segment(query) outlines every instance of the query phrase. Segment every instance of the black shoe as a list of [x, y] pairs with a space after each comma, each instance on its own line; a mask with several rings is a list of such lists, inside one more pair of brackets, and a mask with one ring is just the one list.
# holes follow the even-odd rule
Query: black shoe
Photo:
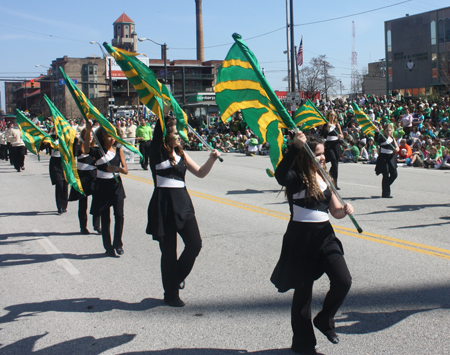
[[82, 228], [80, 231], [81, 234], [85, 235], [89, 235], [90, 233], [88, 229], [86, 228]]
[[124, 253], [124, 252], [123, 248], [119, 247], [120, 248], [116, 248], [116, 251], [118, 255], [123, 255]]
[[382, 195], [381, 198], [394, 198], [390, 195]]
[[165, 296], [164, 301], [165, 303], [170, 306], [175, 307], [181, 307], [185, 306], [185, 304], [179, 297], [167, 298]]
[[58, 208], [58, 213], [59, 215], [63, 214], [63, 210], [60, 208]]
[[94, 230], [99, 234], [102, 234], [102, 231], [100, 227], [96, 228], [94, 226]]
[[21, 170], [25, 170], [25, 167], [23, 166], [22, 165]]
[[327, 330], [325, 332], [324, 328], [325, 329], [319, 322], [316, 317], [313, 321], [315, 327], [325, 335], [330, 342], [334, 344], [338, 344], [339, 343], [339, 339], [338, 336], [333, 329]]
[[183, 280], [179, 285], [179, 289], [181, 290], [185, 288], [185, 281]]
[[67, 209], [62, 209], [62, 212], [65, 213], [67, 212]]
[[335, 189], [338, 190], [342, 190], [340, 188], [336, 186]]
[[106, 256], [111, 257], [115, 257], [117, 256], [114, 249], [109, 249], [111, 250], [107, 250], [105, 253]]

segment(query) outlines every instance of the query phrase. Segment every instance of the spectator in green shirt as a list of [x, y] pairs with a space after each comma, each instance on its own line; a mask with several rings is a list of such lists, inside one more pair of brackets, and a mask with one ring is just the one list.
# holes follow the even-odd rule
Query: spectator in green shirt
[[358, 148], [355, 144], [355, 142], [351, 140], [350, 143], [350, 148], [347, 148], [344, 150], [342, 158], [343, 158], [343, 163], [352, 162], [357, 163], [359, 158], [360, 152]]
[[148, 170], [149, 159], [150, 155], [150, 148], [152, 137], [152, 131], [151, 126], [147, 125], [147, 121], [145, 118], [141, 118], [140, 123], [136, 130], [136, 142], [139, 143], [139, 149], [143, 157], [141, 164], [141, 166], [144, 170]]

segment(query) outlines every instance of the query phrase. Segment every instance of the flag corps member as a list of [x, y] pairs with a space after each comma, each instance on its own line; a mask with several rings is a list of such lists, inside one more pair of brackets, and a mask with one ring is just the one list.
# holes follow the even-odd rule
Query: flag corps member
[[[311, 320], [311, 307], [313, 282], [326, 273], [330, 280], [330, 289], [325, 298], [322, 309], [314, 319], [314, 326], [318, 329], [333, 343], [338, 343], [339, 339], [335, 331], [335, 314], [343, 302], [351, 286], [351, 277], [344, 259], [342, 244], [336, 237], [329, 220], [328, 211], [334, 217], [340, 219], [353, 212], [353, 207], [349, 204], [341, 205], [338, 199], [328, 187], [318, 168], [305, 149], [306, 137], [301, 131], [295, 134], [294, 142], [276, 169], [275, 176], [279, 184], [285, 187], [291, 214], [290, 220], [283, 241], [280, 258], [270, 279], [281, 293], [294, 288], [294, 293], [291, 312], [291, 321], [293, 332], [292, 351], [301, 354], [317, 354], [315, 349], [316, 341]], [[324, 143], [320, 140], [313, 138], [308, 141], [309, 146], [326, 173], [325, 166]]]
[[[159, 241], [162, 254], [161, 259], [161, 269], [165, 303], [174, 307], [181, 307], [186, 304], [179, 298], [179, 289], [184, 289], [184, 281], [191, 271], [202, 246], [202, 242], [192, 202], [185, 186], [185, 174], [187, 170], [199, 178], [205, 177], [210, 171], [214, 163], [221, 153], [214, 149], [203, 166], [198, 166], [182, 148], [180, 137], [176, 129], [176, 119], [166, 119], [165, 125], [167, 134], [164, 139], [160, 120], [158, 120], [154, 130], [154, 135], [150, 150], [150, 165], [155, 186], [148, 210], [148, 217], [147, 234], [153, 235], [153, 239]], [[184, 251], [177, 260], [177, 232], [181, 237], [185, 245]]]

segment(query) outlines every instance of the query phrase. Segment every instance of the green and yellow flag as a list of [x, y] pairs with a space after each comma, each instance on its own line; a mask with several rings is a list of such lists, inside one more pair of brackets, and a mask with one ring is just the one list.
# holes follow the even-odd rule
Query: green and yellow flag
[[84, 193], [78, 173], [76, 160], [74, 156], [74, 141], [76, 137], [76, 132], [66, 120], [46, 95], [43, 96], [49, 107], [50, 114], [52, 117], [55, 127], [56, 134], [58, 138], [58, 148], [61, 154], [63, 168], [66, 180], [69, 185], [79, 192], [84, 195]]
[[97, 109], [77, 86], [73, 82], [70, 77], [67, 76], [62, 67], [59, 67], [61, 73], [65, 81], [66, 85], [75, 101], [80, 111], [83, 115], [86, 120], [94, 119], [104, 128], [106, 132], [116, 140], [120, 144], [134, 153], [139, 155], [142, 160], [142, 155], [139, 151], [134, 145], [130, 143], [125, 141], [117, 135], [117, 132], [115, 128]]
[[189, 142], [188, 135], [188, 119], [186, 114], [181, 108], [165, 85], [162, 85], [156, 78], [152, 70], [135, 57], [139, 54], [130, 52], [111, 46], [106, 42], [103, 44], [106, 49], [113, 57], [137, 92], [141, 102], [149, 108], [160, 120], [164, 137], [166, 134], [164, 120], [164, 110], [163, 105], [173, 106], [171, 107], [177, 122], [177, 130], [181, 137], [185, 142]]
[[16, 120], [19, 127], [22, 133], [22, 139], [25, 145], [30, 152], [37, 155], [39, 160], [39, 154], [40, 148], [42, 143], [49, 143], [54, 150], [57, 146], [53, 140], [48, 134], [44, 132], [25, 116], [17, 108], [16, 113]]
[[356, 120], [361, 128], [362, 133], [367, 136], [374, 136], [375, 132], [377, 131], [376, 127], [371, 121], [367, 115], [359, 108], [357, 104], [353, 102], [352, 104], [354, 111]]
[[309, 130], [313, 128], [327, 123], [327, 121], [322, 114], [309, 99], [305, 103], [297, 109], [294, 115], [294, 121], [297, 126], [303, 131]]
[[275, 169], [282, 158], [283, 135], [279, 124], [285, 121], [280, 117], [280, 113], [283, 109], [288, 117], [288, 113], [276, 96], [262, 73], [256, 58], [238, 34], [232, 34], [235, 41], [218, 71], [216, 88], [216, 102], [221, 112], [221, 117], [224, 123], [235, 113], [240, 109], [246, 123], [258, 137], [261, 144], [267, 142], [270, 146], [270, 157], [272, 165]]

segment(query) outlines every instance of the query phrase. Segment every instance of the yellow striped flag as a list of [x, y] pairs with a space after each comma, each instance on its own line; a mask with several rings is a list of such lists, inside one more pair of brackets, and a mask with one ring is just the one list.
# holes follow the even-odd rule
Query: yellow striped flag
[[355, 113], [355, 117], [364, 135], [369, 136], [374, 136], [374, 135], [377, 130], [376, 126], [372, 123], [368, 116], [361, 110], [357, 104], [353, 102], [352, 105]]
[[279, 115], [280, 110], [285, 110], [264, 77], [256, 58], [238, 34], [234, 34], [233, 37], [236, 43], [230, 49], [217, 74], [217, 83], [215, 87], [216, 101], [221, 113], [221, 119], [225, 122], [240, 109], [244, 119], [253, 132], [257, 135], [261, 144], [268, 142], [270, 146], [270, 157], [272, 165], [275, 169], [282, 159], [283, 135], [279, 126], [283, 121]]
[[139, 54], [110, 46], [106, 41], [103, 45], [121, 68], [127, 78], [136, 90], [141, 102], [149, 108], [160, 120], [161, 126], [163, 129], [163, 135], [166, 135], [164, 120], [164, 110], [163, 105], [166, 104], [172, 107], [173, 112], [177, 122], [177, 130], [181, 137], [185, 142], [189, 142], [188, 135], [188, 119], [186, 114], [181, 108], [165, 85], [162, 85], [156, 78], [152, 70], [135, 57]]
[[39, 153], [42, 143], [46, 143], [50, 144], [53, 149], [57, 148], [57, 144], [53, 140], [48, 134], [44, 132], [25, 116], [17, 108], [16, 113], [16, 120], [19, 127], [22, 133], [22, 139], [25, 145], [30, 152], [37, 155], [40, 161]]
[[58, 138], [58, 149], [61, 154], [63, 169], [67, 183], [80, 193], [84, 195], [84, 193], [78, 173], [76, 160], [74, 156], [74, 141], [76, 137], [76, 130], [69, 124], [56, 107], [46, 95], [43, 96], [49, 107], [50, 114], [55, 125], [55, 131]]
[[142, 155], [136, 147], [132, 144], [123, 140], [123, 139], [119, 137], [115, 128], [98, 110], [90, 101], [84, 94], [73, 82], [70, 77], [67, 76], [62, 67], [58, 67], [65, 81], [66, 85], [69, 90], [79, 109], [81, 113], [82, 113], [86, 120], [94, 119], [104, 128], [107, 133], [111, 136], [119, 143], [123, 146], [128, 149], [132, 152], [139, 155], [143, 159]]
[[302, 131], [306, 131], [318, 126], [322, 125], [327, 123], [327, 121], [322, 114], [310, 100], [308, 99], [304, 104], [297, 109], [294, 115], [294, 122]]

